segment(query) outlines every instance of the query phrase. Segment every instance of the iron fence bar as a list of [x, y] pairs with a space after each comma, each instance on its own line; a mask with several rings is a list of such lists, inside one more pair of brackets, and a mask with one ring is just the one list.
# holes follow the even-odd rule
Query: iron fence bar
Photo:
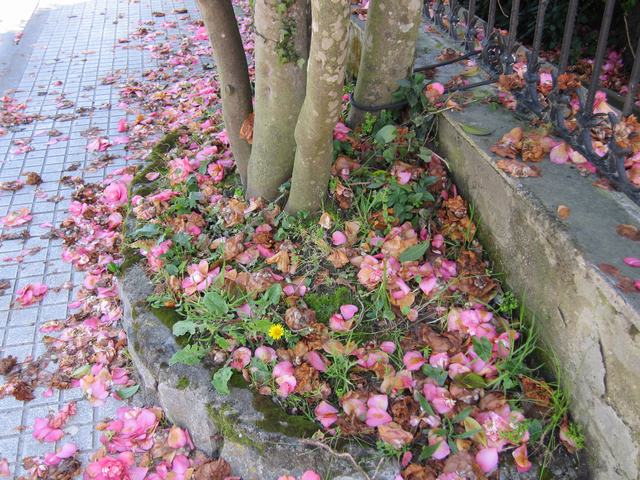
[[465, 36], [465, 50], [468, 52], [472, 52], [475, 45], [476, 32], [475, 29], [475, 22], [476, 0], [469, 0], [469, 7], [467, 13], [467, 26]]
[[449, 0], [449, 32], [450, 36], [454, 41], [458, 39], [457, 32], [457, 25], [459, 21], [458, 11], [458, 4], [457, 0]]
[[607, 42], [608, 38], [615, 5], [615, 0], [607, 0], [606, 3], [600, 30], [599, 35], [591, 80], [584, 105], [584, 114], [588, 117], [592, 115], [596, 92], [599, 85], [599, 78], [606, 52]]
[[510, 14], [510, 18], [508, 38], [506, 48], [503, 54], [503, 69], [505, 74], [509, 74], [512, 73], [512, 67], [515, 60], [514, 55], [517, 31], [519, 20], [519, 16], [520, 0], [513, 0], [512, 7]]
[[557, 75], [564, 73], [567, 67], [569, 58], [571, 45], [577, 12], [578, 0], [570, 0], [570, 1], [565, 22], [565, 28], [562, 41], [560, 57]]
[[546, 8], [547, 8], [549, 0], [540, 0], [538, 6], [535, 31], [534, 35], [533, 48], [530, 55], [527, 67], [527, 72], [537, 73], [539, 65], [538, 57], [540, 53], [543, 31]]
[[635, 59], [633, 65], [627, 93], [622, 111], [622, 117], [630, 115], [634, 105], [638, 88], [638, 84], [640, 80], [640, 40], [639, 38], [635, 54]]
[[497, 6], [497, 0], [490, 0], [488, 20], [485, 26], [485, 41], [487, 41], [493, 32], [495, 25], [496, 14]]
[[451, 88], [452, 89], [445, 89], [445, 94], [449, 93], [453, 93], [459, 91], [464, 91], [483, 86], [489, 85], [494, 83], [498, 81], [498, 78], [492, 76], [492, 78], [485, 80], [469, 84]]

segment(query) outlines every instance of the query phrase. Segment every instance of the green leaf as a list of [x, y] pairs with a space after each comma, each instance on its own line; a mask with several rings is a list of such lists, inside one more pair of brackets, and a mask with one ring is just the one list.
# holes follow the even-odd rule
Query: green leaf
[[473, 348], [475, 353], [485, 362], [489, 361], [491, 357], [493, 349], [493, 344], [485, 337], [472, 337]]
[[419, 456], [418, 461], [422, 462], [423, 461], [430, 459], [432, 456], [437, 450], [442, 442], [441, 441], [432, 445], [428, 445], [424, 446]]
[[118, 396], [122, 399], [127, 399], [133, 396], [139, 390], [140, 386], [141, 385], [137, 384], [118, 390], [117, 391]]
[[422, 365], [422, 372], [427, 376], [436, 380], [436, 381], [441, 387], [445, 382], [448, 377], [448, 372], [442, 368], [438, 367], [434, 367], [430, 365]]
[[379, 144], [387, 144], [391, 142], [395, 139], [397, 134], [397, 128], [393, 125], [386, 125], [380, 129], [375, 135], [375, 141]]
[[230, 393], [228, 386], [228, 382], [233, 374], [233, 370], [229, 367], [223, 367], [217, 370], [213, 376], [212, 383], [214, 387], [219, 394], [226, 395]]
[[228, 314], [229, 308], [224, 298], [218, 292], [212, 291], [206, 293], [203, 298], [203, 303], [209, 312], [214, 315], [219, 317]]
[[194, 335], [196, 331], [196, 325], [192, 321], [184, 320], [183, 321], [179, 321], [174, 324], [172, 329], [175, 336], [181, 336], [187, 334]]
[[133, 234], [134, 238], [139, 238], [141, 237], [146, 238], [150, 238], [154, 237], [158, 235], [160, 230], [158, 224], [148, 223], [134, 231]]
[[430, 243], [429, 241], [419, 243], [408, 248], [401, 252], [398, 258], [400, 262], [416, 261], [422, 258], [429, 247]]
[[282, 292], [282, 286], [278, 283], [274, 283], [265, 293], [266, 299], [269, 304], [274, 306], [278, 304], [280, 300]]
[[186, 345], [183, 349], [179, 350], [173, 354], [169, 361], [170, 366], [174, 365], [178, 363], [189, 365], [195, 365], [199, 363], [206, 354], [208, 350], [204, 347], [196, 345]]
[[176, 276], [179, 274], [179, 270], [177, 266], [173, 264], [166, 264], [165, 266], [165, 270], [169, 275], [173, 275]]
[[460, 374], [453, 379], [455, 383], [462, 386], [466, 388], [484, 388], [487, 386], [486, 382], [483, 377], [477, 374], [472, 372]]
[[462, 421], [470, 415], [473, 410], [473, 408], [472, 407], [468, 407], [463, 410], [453, 417], [452, 422], [454, 423], [458, 423]]
[[90, 373], [92, 367], [88, 364], [86, 364], [82, 366], [77, 368], [72, 372], [71, 376], [76, 379], [78, 379]]
[[485, 430], [482, 428], [475, 428], [477, 429], [470, 430], [463, 433], [457, 434], [454, 435], [455, 438], [460, 439], [464, 439], [471, 438], [475, 436]]
[[463, 124], [461, 123], [460, 125], [463, 130], [467, 133], [477, 136], [487, 136], [492, 134], [495, 130], [492, 130], [486, 129], [472, 125]]
[[224, 350], [226, 350], [230, 349], [231, 345], [231, 344], [228, 340], [223, 337], [216, 335], [215, 338], [216, 345], [220, 348]]
[[426, 399], [421, 393], [417, 393], [418, 400], [421, 407], [423, 411], [425, 411], [428, 415], [433, 416], [435, 416], [435, 413], [433, 409], [429, 403]]

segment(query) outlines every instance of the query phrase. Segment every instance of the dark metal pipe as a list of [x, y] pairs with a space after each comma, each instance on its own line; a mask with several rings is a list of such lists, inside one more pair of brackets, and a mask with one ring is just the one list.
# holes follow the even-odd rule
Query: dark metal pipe
[[567, 67], [571, 47], [571, 43], [575, 24], [576, 14], [577, 14], [578, 0], [570, 0], [570, 1], [565, 22], [565, 26], [561, 49], [560, 60], [557, 75], [564, 73]]
[[433, 64], [425, 65], [414, 68], [413, 72], [426, 71], [435, 68], [440, 67], [451, 64], [456, 63], [465, 59], [473, 57], [478, 55], [482, 53], [481, 49], [476, 51], [472, 51], [452, 59], [440, 62]]
[[497, 0], [490, 0], [489, 13], [488, 20], [485, 26], [486, 27], [485, 34], [485, 41], [487, 41], [490, 36], [493, 32], [495, 25], [496, 14], [497, 4]]
[[459, 20], [458, 13], [458, 4], [457, 0], [449, 0], [450, 5], [449, 12], [450, 10], [449, 17], [449, 30], [450, 36], [453, 40], [457, 40], [457, 25]]
[[604, 12], [600, 30], [594, 63], [593, 71], [584, 107], [584, 114], [588, 116], [592, 115], [596, 92], [599, 85], [599, 78], [606, 52], [607, 43], [615, 5], [615, 0], [607, 0]]

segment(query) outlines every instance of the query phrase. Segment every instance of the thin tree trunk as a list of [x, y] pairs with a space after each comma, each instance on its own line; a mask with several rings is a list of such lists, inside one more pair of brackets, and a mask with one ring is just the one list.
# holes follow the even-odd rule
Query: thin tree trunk
[[243, 184], [247, 183], [247, 167], [251, 151], [251, 145], [239, 135], [241, 127], [244, 121], [252, 112], [252, 94], [246, 58], [236, 18], [231, 0], [197, 0], [212, 45], [214, 57], [219, 77], [224, 121], [232, 152]]
[[[371, 0], [369, 4], [360, 64], [354, 96], [355, 102], [372, 107], [392, 102], [392, 95], [398, 88], [397, 82], [410, 74], [413, 65], [418, 28], [420, 23], [422, 0]], [[352, 106], [347, 122], [350, 127], [358, 126], [363, 120], [366, 113]]]
[[333, 154], [332, 134], [339, 116], [346, 61], [350, 10], [350, 0], [311, 0], [312, 8], [312, 35], [307, 77], [306, 97], [295, 130], [296, 150], [291, 189], [286, 209], [290, 213], [305, 211], [314, 212], [320, 209], [326, 194]]
[[[310, 19], [309, 0], [297, 0], [290, 6], [285, 14], [279, 13], [277, 7], [279, 3], [275, 0], [256, 0], [255, 7], [256, 41], [255, 55], [256, 61], [256, 95], [253, 146], [248, 169], [248, 197], [262, 197], [270, 201], [277, 197], [279, 187], [291, 177], [295, 152], [294, 130], [305, 95], [306, 73], [306, 64], [309, 46], [309, 23]], [[284, 42], [281, 36], [287, 22], [295, 27], [290, 38]]]

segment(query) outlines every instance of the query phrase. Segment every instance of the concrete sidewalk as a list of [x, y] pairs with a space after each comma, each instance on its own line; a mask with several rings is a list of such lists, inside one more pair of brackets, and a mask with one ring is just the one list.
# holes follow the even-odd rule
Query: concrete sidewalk
[[[89, 172], [82, 170], [97, 156], [86, 151], [88, 140], [80, 133], [91, 127], [101, 128], [105, 136], [117, 134], [117, 122], [126, 115], [116, 107], [119, 99], [116, 85], [104, 85], [101, 79], [119, 69], [123, 78], [140, 75], [143, 70], [158, 65], [147, 49], [115, 47], [117, 41], [135, 31], [141, 22], [153, 20], [152, 12], [167, 12], [162, 21], [176, 20], [172, 12], [177, 8], [188, 8], [189, 12], [196, 12], [195, 2], [174, 0], [76, 0], [42, 1], [30, 17], [20, 44], [14, 45], [15, 28], [19, 28], [36, 1], [29, 0], [22, 3], [11, 27], [0, 24], [0, 59], [0, 96], [6, 88], [15, 89], [11, 96], [27, 105], [26, 112], [42, 115], [43, 120], [13, 128], [0, 139], [0, 182], [16, 180], [24, 173], [33, 171], [41, 175], [43, 182], [40, 193], [31, 185], [15, 192], [0, 191], [0, 217], [21, 208], [28, 208], [34, 219], [27, 225], [31, 238], [27, 240], [12, 240], [0, 242], [0, 279], [10, 280], [10, 288], [0, 292], [0, 357], [14, 355], [20, 359], [43, 352], [41, 325], [49, 320], [64, 320], [68, 313], [68, 304], [74, 297], [73, 291], [63, 289], [58, 292], [50, 290], [68, 281], [78, 287], [83, 277], [61, 260], [62, 240], [41, 238], [48, 230], [47, 223], [58, 225], [65, 217], [72, 189], [58, 182], [63, 175], [79, 175], [92, 182], [100, 181], [110, 172], [127, 164], [123, 146], [114, 146], [108, 152], [118, 156], [108, 167]], [[36, 400], [26, 403], [7, 398], [0, 400], [0, 458], [7, 458], [15, 478], [24, 473], [21, 459], [54, 451], [59, 445], [38, 443], [31, 435], [35, 417], [44, 417], [49, 410], [56, 411], [71, 400], [78, 399], [78, 412], [69, 422], [63, 442], [74, 441], [84, 454], [79, 457], [85, 466], [87, 453], [99, 447], [99, 434], [94, 427], [102, 419], [113, 414], [121, 402], [110, 401], [105, 407], [92, 408], [79, 390], [55, 391], [51, 397], [43, 398], [41, 389], [36, 391]], [[41, 303], [22, 309], [11, 308], [17, 290], [26, 284], [37, 282], [48, 284], [50, 291]], [[43, 248], [34, 255], [26, 255], [23, 262], [1, 260], [33, 247]], [[33, 150], [26, 153], [12, 153], [15, 149], [14, 140], [29, 139]], [[71, 139], [51, 144], [46, 132], [55, 128]], [[56, 204], [46, 198], [59, 195], [65, 198]], [[76, 164], [80, 167], [71, 173], [67, 170]], [[73, 104], [61, 101], [60, 94]], [[55, 114], [68, 114], [55, 120]]]

